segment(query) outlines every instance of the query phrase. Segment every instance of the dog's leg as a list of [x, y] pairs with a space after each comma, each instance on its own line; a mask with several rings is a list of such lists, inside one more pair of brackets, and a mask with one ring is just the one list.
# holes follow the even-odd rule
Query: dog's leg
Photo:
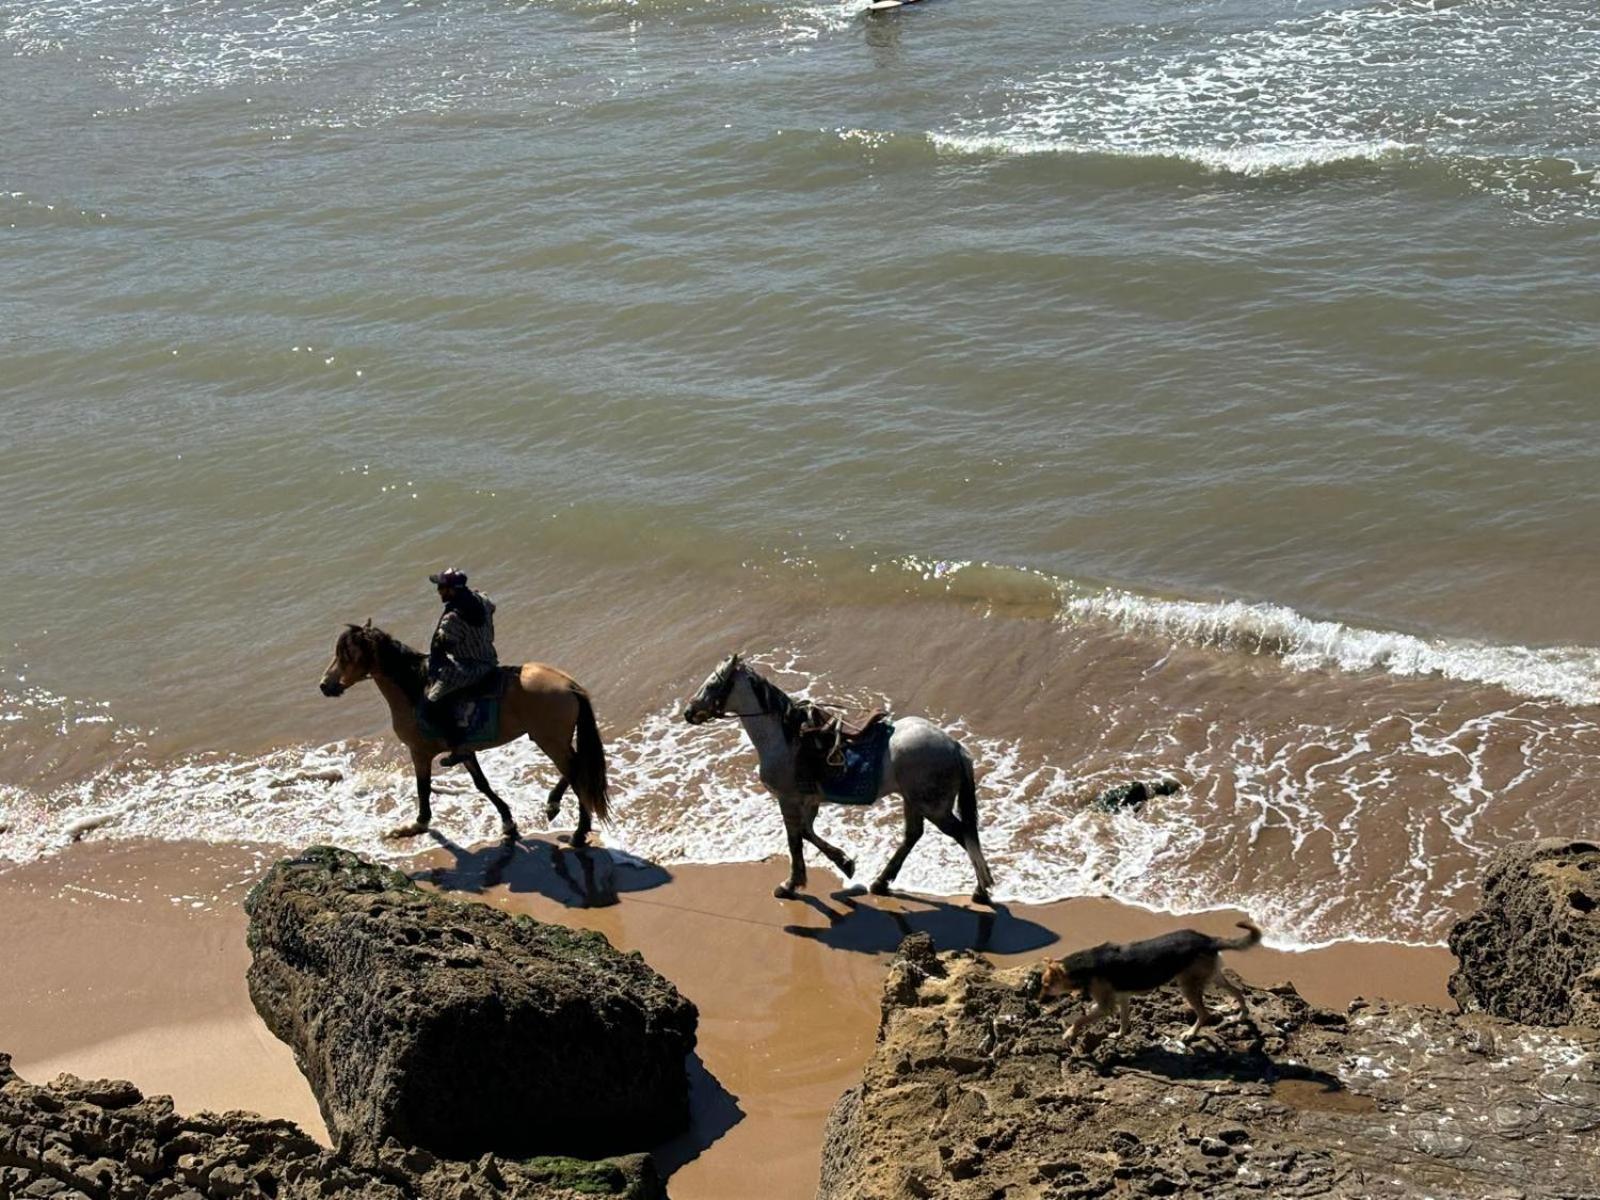
[[1119, 995], [1116, 1000], [1119, 1017], [1119, 1037], [1127, 1037], [1130, 1032], [1130, 997], [1126, 995]]
[[1075, 1042], [1079, 1034], [1090, 1025], [1109, 1015], [1116, 1005], [1116, 996], [1114, 992], [1099, 983], [1091, 984], [1088, 995], [1092, 1005], [1071, 1025], [1064, 1038], [1069, 1045]]
[[1075, 1042], [1082, 1031], [1090, 1025], [1097, 1022], [1110, 1013], [1112, 1006], [1096, 999], [1086, 1011], [1073, 1021], [1063, 1038], [1069, 1046]]
[[1217, 1018], [1206, 1007], [1204, 997], [1204, 982], [1192, 976], [1181, 976], [1177, 982], [1181, 993], [1187, 1004], [1196, 1015], [1195, 1023], [1182, 1035], [1182, 1041], [1187, 1043], [1196, 1035], [1201, 1028], [1215, 1022]]
[[1239, 1016], [1253, 1025], [1255, 1021], [1253, 1015], [1250, 1010], [1244, 992], [1221, 974], [1220, 966], [1213, 978], [1216, 983], [1233, 996], [1237, 1002]]

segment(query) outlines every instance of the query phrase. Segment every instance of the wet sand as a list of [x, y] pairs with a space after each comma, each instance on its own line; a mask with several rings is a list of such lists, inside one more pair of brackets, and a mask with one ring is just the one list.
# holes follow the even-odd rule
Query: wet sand
[[[814, 870], [810, 898], [784, 904], [769, 894], [784, 868], [776, 862], [666, 869], [624, 856], [563, 851], [530, 839], [513, 849], [434, 847], [414, 864], [420, 878], [446, 893], [601, 931], [622, 949], [637, 949], [700, 1007], [695, 1129], [657, 1151], [677, 1200], [744, 1197], [758, 1176], [765, 1195], [800, 1200], [814, 1194], [824, 1119], [839, 1094], [854, 1082], [875, 1038], [883, 965], [906, 932], [928, 931], [941, 949], [973, 948], [1009, 964], [1062, 953], [1103, 940], [1140, 937], [1183, 925], [1226, 934], [1240, 914], [1221, 912], [1180, 919], [1092, 899], [989, 911], [938, 899], [852, 895], [831, 874]], [[260, 1024], [246, 994], [243, 895], [274, 853], [265, 849], [145, 842], [91, 843], [0, 875], [0, 1044], [23, 1076], [42, 1080], [59, 1073], [130, 1078], [148, 1093], [170, 1093], [181, 1110], [242, 1108], [297, 1121], [321, 1139], [326, 1136], [316, 1105], [289, 1052]], [[1449, 1006], [1444, 983], [1454, 962], [1444, 949], [1343, 944], [1300, 954], [1261, 949], [1229, 956], [1229, 965], [1254, 984], [1291, 981], [1314, 1003], [1341, 1006], [1357, 995]]]

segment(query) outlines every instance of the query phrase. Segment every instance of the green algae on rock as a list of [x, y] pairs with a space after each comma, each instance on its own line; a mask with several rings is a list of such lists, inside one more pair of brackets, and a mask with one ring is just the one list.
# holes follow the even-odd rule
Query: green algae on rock
[[167, 1096], [146, 1097], [128, 1081], [83, 1081], [67, 1074], [44, 1086], [28, 1082], [11, 1071], [9, 1056], [0, 1052], [0, 1197], [24, 1196], [39, 1200], [596, 1200], [666, 1200], [665, 1188], [647, 1154], [594, 1162], [555, 1158], [512, 1161], [485, 1154], [470, 1162], [455, 1162], [389, 1142], [368, 1162], [356, 1165], [325, 1149], [294, 1124], [245, 1113], [178, 1115]]

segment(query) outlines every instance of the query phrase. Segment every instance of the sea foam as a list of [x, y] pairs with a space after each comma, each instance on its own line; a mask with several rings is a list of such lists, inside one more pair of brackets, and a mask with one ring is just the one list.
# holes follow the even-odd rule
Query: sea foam
[[[1231, 725], [1211, 714], [1175, 711], [1148, 723], [1114, 754], [1063, 761], [1042, 745], [946, 721], [975, 759], [983, 841], [1002, 902], [1045, 902], [1077, 896], [1107, 896], [1157, 911], [1240, 908], [1262, 922], [1275, 946], [1301, 947], [1354, 939], [1433, 943], [1458, 916], [1482, 865], [1531, 796], [1545, 803], [1578, 776], [1597, 727], [1572, 710], [1525, 702], [1461, 717], [1387, 713], [1349, 725], [1288, 718], [1271, 728]], [[0, 857], [17, 863], [50, 855], [79, 840], [142, 838], [293, 848], [328, 841], [398, 863], [436, 846], [460, 849], [498, 839], [498, 818], [458, 771], [443, 774], [436, 783], [434, 834], [398, 843], [382, 835], [414, 814], [414, 783], [390, 741], [289, 747], [259, 756], [203, 755], [173, 763], [124, 766], [50, 792], [0, 789]], [[604, 846], [662, 865], [756, 861], [783, 856], [786, 839], [777, 806], [756, 781], [756, 759], [736, 721], [691, 728], [675, 701], [626, 729], [606, 731], [616, 819], [600, 832]], [[860, 883], [873, 878], [903, 834], [899, 802], [892, 798], [867, 809], [824, 807], [818, 831], [858, 856]], [[544, 833], [543, 798], [556, 773], [534, 746], [522, 741], [484, 754], [485, 769], [528, 833]], [[930, 895], [965, 895], [974, 883], [963, 849], [931, 829], [907, 861], [896, 886]], [[1128, 777], [1179, 777], [1185, 788], [1136, 812], [1101, 812], [1093, 796]], [[760, 655], [765, 670], [798, 695], [826, 694], [831, 681], [790, 653]], [[1092, 742], [1143, 717], [1107, 701], [1082, 735]], [[556, 828], [569, 830], [577, 813], [569, 796]], [[821, 864], [813, 864], [815, 885], [828, 887]]]

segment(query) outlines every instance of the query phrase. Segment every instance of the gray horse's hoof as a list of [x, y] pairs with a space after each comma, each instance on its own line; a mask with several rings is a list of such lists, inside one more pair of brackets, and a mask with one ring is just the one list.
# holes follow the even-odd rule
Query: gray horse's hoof
[[887, 896], [891, 894], [891, 889], [888, 881], [881, 879], [876, 879], [870, 886], [870, 892], [875, 895], [883, 896]]
[[418, 821], [387, 831], [383, 836], [388, 839], [400, 839], [418, 836], [428, 831], [429, 827], [429, 822]]
[[774, 897], [780, 899], [795, 899], [797, 896], [797, 891], [794, 886], [786, 882], [775, 887], [773, 893]]

